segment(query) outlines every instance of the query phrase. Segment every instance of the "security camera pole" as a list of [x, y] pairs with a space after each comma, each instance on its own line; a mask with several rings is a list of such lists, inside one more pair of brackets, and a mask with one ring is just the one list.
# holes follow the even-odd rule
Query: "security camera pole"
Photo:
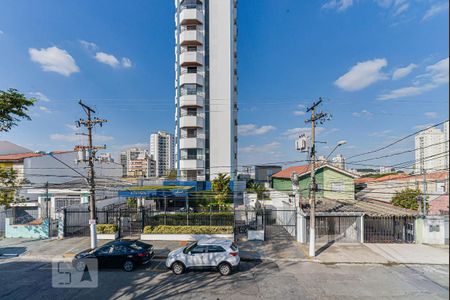
[[320, 97], [318, 101], [313, 103], [313, 105], [307, 109], [307, 112], [311, 112], [311, 119], [304, 121], [307, 123], [311, 123], [311, 140], [310, 163], [311, 174], [310, 199], [310, 217], [309, 248], [309, 257], [315, 257], [315, 208], [317, 185], [316, 183], [315, 172], [316, 155], [315, 142], [316, 144], [315, 137], [316, 122], [321, 124], [327, 119], [329, 119], [329, 115], [326, 113], [320, 112], [316, 114], [316, 107], [322, 103], [322, 99]]
[[95, 181], [94, 164], [96, 152], [101, 149], [105, 149], [105, 146], [97, 147], [98, 146], [93, 146], [92, 129], [95, 125], [99, 124], [100, 126], [108, 120], [100, 119], [96, 118], [96, 116], [93, 120], [91, 114], [96, 112], [80, 100], [79, 103], [85, 112], [87, 116], [87, 120], [81, 119], [76, 122], [77, 127], [85, 126], [88, 130], [88, 146], [76, 146], [75, 149], [77, 151], [87, 151], [88, 155], [88, 160], [89, 172], [87, 180], [90, 187], [90, 197], [89, 206], [90, 218], [89, 223], [90, 227], [91, 247], [92, 249], [96, 248], [97, 244], [96, 228], [95, 193]]

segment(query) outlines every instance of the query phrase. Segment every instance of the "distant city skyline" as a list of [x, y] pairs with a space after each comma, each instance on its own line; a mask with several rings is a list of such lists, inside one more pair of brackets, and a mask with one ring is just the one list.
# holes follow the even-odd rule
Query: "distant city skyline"
[[[317, 154], [326, 156], [340, 139], [349, 141], [335, 153], [347, 157], [376, 148], [430, 125], [448, 119], [448, 1], [402, 1], [402, 6], [396, 1], [238, 1], [239, 144], [238, 165], [303, 160], [306, 156], [295, 151], [293, 142], [299, 132], [307, 132], [305, 107], [322, 95], [325, 100], [322, 109], [333, 114], [333, 118], [318, 128], [318, 139], [328, 143], [319, 145]], [[39, 100], [31, 111], [32, 121], [23, 121], [8, 133], [2, 133], [0, 140], [6, 140], [32, 150], [70, 150], [84, 138], [76, 134], [75, 121], [84, 115], [76, 101], [81, 99], [95, 108], [99, 116], [110, 121], [94, 132], [94, 144], [105, 144], [116, 160], [122, 150], [136, 146], [148, 149], [148, 135], [159, 130], [174, 133], [174, 47], [173, 18], [175, 9], [173, 1], [81, 1], [64, 3], [17, 1], [6, 0], [0, 4], [0, 90], [12, 87]], [[414, 159], [414, 153], [368, 162], [381, 166]], [[389, 149], [390, 153], [415, 148], [412, 138]], [[351, 165], [347, 159], [348, 168], [365, 167]]]

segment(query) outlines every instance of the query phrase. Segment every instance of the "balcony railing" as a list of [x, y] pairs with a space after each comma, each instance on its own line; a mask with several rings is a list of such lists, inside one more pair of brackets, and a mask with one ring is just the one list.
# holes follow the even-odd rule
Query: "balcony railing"
[[181, 160], [204, 160], [205, 156], [203, 155], [198, 154], [196, 155], [181, 155]]

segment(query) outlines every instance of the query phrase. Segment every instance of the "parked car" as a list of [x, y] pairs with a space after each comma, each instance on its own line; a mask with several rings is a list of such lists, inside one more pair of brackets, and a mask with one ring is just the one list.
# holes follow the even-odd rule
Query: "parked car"
[[191, 212], [195, 212], [195, 210], [191, 207], [190, 206], [187, 210], [186, 207], [183, 207], [179, 209], [178, 212], [187, 212], [187, 211]]
[[188, 269], [211, 268], [218, 270], [221, 275], [226, 276], [231, 274], [233, 269], [238, 268], [240, 261], [239, 250], [235, 243], [229, 240], [211, 239], [195, 242], [170, 252], [166, 261], [166, 267], [172, 270], [174, 274], [179, 275]]
[[80, 271], [84, 270], [86, 263], [84, 260], [93, 258], [97, 259], [99, 268], [120, 267], [129, 272], [133, 270], [137, 266], [148, 263], [154, 255], [153, 246], [136, 240], [130, 241], [117, 240], [108, 243], [100, 247], [83, 251], [76, 255], [72, 263], [75, 268]]

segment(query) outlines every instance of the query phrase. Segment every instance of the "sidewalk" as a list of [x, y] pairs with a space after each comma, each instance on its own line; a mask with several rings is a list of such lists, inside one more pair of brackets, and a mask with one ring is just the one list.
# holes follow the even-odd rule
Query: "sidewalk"
[[[449, 250], [448, 246], [435, 247], [427, 245], [411, 244], [340, 244], [318, 245], [316, 249], [316, 257], [312, 259], [308, 257], [308, 245], [288, 240], [273, 240], [264, 242], [256, 241], [244, 241], [238, 243], [240, 251], [241, 260], [246, 261], [265, 260], [276, 261], [315, 262], [327, 264], [434, 264], [449, 265]], [[62, 259], [70, 259], [77, 253], [90, 248], [90, 241], [88, 237], [80, 237], [61, 240], [54, 239], [46, 240], [0, 239], [0, 259], [14, 258], [22, 260], [45, 261], [50, 261], [55, 258]], [[169, 252], [186, 244], [186, 242], [162, 241], [152, 241], [155, 251], [155, 259], [165, 259]], [[110, 241], [100, 240], [97, 244], [100, 246]]]

